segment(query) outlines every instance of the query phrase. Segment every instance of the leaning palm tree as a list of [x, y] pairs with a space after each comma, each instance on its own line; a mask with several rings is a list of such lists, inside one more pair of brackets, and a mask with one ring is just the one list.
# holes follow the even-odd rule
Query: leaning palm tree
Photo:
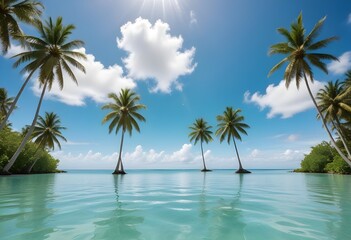
[[[343, 88], [341, 83], [337, 80], [336, 82], [329, 82], [321, 89], [319, 91], [316, 98], [318, 102], [318, 106], [326, 121], [331, 124], [336, 131], [340, 139], [344, 146], [349, 158], [351, 159], [351, 155], [345, 139], [345, 135], [343, 132], [341, 120], [344, 116], [351, 114], [351, 101], [347, 93]], [[320, 118], [320, 115], [317, 117]]]
[[212, 136], [210, 136], [214, 133], [210, 130], [213, 126], [209, 126], [207, 122], [202, 118], [198, 118], [200, 119], [196, 119], [194, 123], [189, 127], [191, 131], [189, 135], [191, 143], [193, 140], [195, 146], [198, 141], [200, 141], [203, 164], [204, 169], [200, 170], [203, 172], [212, 171], [206, 168], [206, 167], [204, 155], [203, 150], [203, 142], [207, 143], [213, 140]]
[[319, 108], [310, 88], [308, 78], [309, 78], [312, 83], [314, 80], [313, 73], [311, 67], [311, 65], [316, 67], [327, 74], [328, 72], [326, 65], [322, 60], [339, 60], [334, 56], [329, 54], [316, 52], [315, 51], [327, 46], [330, 43], [337, 39], [336, 37], [330, 37], [322, 40], [316, 41], [326, 17], [319, 20], [310, 33], [306, 35], [306, 31], [303, 24], [301, 12], [297, 19], [297, 21], [292, 23], [290, 31], [284, 28], [278, 28], [278, 32], [286, 38], [286, 42], [282, 42], [275, 44], [270, 47], [270, 55], [275, 54], [282, 54], [287, 56], [277, 64], [270, 70], [269, 75], [282, 67], [286, 62], [287, 64], [284, 75], [285, 83], [287, 89], [293, 80], [295, 80], [298, 89], [303, 79], [305, 83], [310, 96], [321, 118], [323, 125], [329, 136], [333, 145], [342, 158], [351, 166], [351, 159], [348, 159], [336, 144], [331, 132], [328, 127], [326, 121]]
[[62, 17], [58, 17], [55, 23], [51, 18], [43, 24], [43, 23], [37, 20], [35, 26], [41, 37], [29, 36], [23, 36], [26, 45], [31, 50], [12, 56], [18, 60], [14, 63], [14, 67], [17, 67], [23, 63], [30, 61], [20, 72], [28, 75], [16, 96], [10, 109], [0, 125], [0, 130], [4, 127], [7, 121], [15, 107], [24, 89], [35, 72], [39, 71], [39, 80], [41, 84], [45, 86], [45, 80], [48, 80], [49, 90], [51, 88], [55, 74], [61, 90], [63, 87], [63, 72], [65, 72], [77, 83], [76, 78], [71, 68], [73, 66], [84, 72], [85, 72], [84, 66], [77, 61], [76, 58], [86, 59], [86, 56], [82, 53], [72, 50], [73, 48], [77, 48], [84, 45], [83, 41], [79, 40], [67, 41], [67, 39], [75, 28], [72, 24], [65, 26], [62, 23]]
[[[55, 150], [55, 143], [61, 150], [61, 145], [59, 139], [67, 141], [65, 137], [62, 135], [61, 130], [67, 129], [61, 126], [61, 122], [59, 116], [51, 111], [50, 113], [46, 112], [45, 115], [45, 119], [41, 116], [38, 117], [38, 121], [35, 126], [34, 130], [31, 137], [37, 145], [37, 150], [40, 149]], [[28, 169], [26, 173], [30, 173], [37, 162], [38, 158], [36, 158]]]
[[109, 134], [115, 129], [116, 135], [121, 128], [122, 131], [121, 140], [118, 161], [115, 170], [112, 174], [125, 174], [125, 173], [122, 161], [122, 151], [124, 139], [124, 135], [126, 131], [128, 132], [131, 137], [133, 128], [138, 132], [140, 132], [140, 129], [137, 120], [141, 121], [145, 121], [145, 119], [138, 111], [146, 108], [146, 106], [138, 103], [140, 101], [140, 97], [136, 93], [129, 89], [122, 89], [119, 94], [112, 93], [108, 94], [108, 98], [110, 98], [113, 102], [105, 104], [102, 108], [104, 111], [105, 109], [112, 110], [103, 118], [102, 122], [103, 124], [109, 121], [111, 121], [109, 125]]
[[215, 134], [220, 137], [220, 141], [221, 143], [226, 139], [229, 145], [232, 140], [234, 145], [239, 164], [239, 169], [235, 172], [238, 173], [249, 173], [251, 172], [244, 169], [243, 169], [238, 150], [235, 139], [242, 140], [240, 133], [247, 135], [247, 133], [245, 129], [250, 127], [245, 123], [244, 122], [244, 116], [240, 115], [241, 111], [242, 110], [238, 109], [235, 110], [231, 107], [227, 107], [223, 114], [224, 115], [218, 115], [217, 118], [217, 130]]
[[37, 19], [39, 19], [42, 12], [43, 6], [39, 1], [31, 0], [24, 0], [20, 1], [18, 0], [2, 0], [0, 3], [0, 43], [3, 54], [6, 54], [11, 46], [10, 37], [20, 40], [20, 38], [23, 34], [23, 33], [19, 25], [19, 21], [30, 24], [34, 24]]
[[14, 98], [12, 97], [8, 97], [8, 93], [6, 89], [4, 88], [0, 88], [0, 120], [2, 120], [7, 114], [14, 100]]
[[[77, 80], [70, 66], [72, 66], [85, 73], [85, 67], [76, 59], [86, 59], [85, 54], [72, 50], [72, 49], [83, 45], [83, 42], [79, 40], [68, 41], [68, 39], [75, 27], [71, 24], [66, 26], [62, 24], [62, 18], [58, 17], [55, 22], [50, 18], [45, 23], [37, 22], [36, 26], [38, 31], [39, 31], [40, 37], [30, 36], [25, 36], [26, 43], [30, 46], [31, 50], [14, 56], [17, 60], [14, 65], [17, 66], [24, 62], [31, 61], [23, 68], [22, 72], [28, 72], [31, 74], [38, 70], [38, 80], [42, 89], [42, 91], [35, 115], [30, 128], [20, 145], [8, 163], [3, 170], [3, 174], [9, 174], [9, 170], [15, 162], [20, 153], [33, 132], [39, 113], [43, 98], [47, 89], [50, 90], [55, 80], [56, 80], [60, 88], [62, 89], [64, 85], [64, 81], [63, 72], [66, 72], [73, 81], [77, 83]], [[16, 102], [17, 96], [14, 102]]]

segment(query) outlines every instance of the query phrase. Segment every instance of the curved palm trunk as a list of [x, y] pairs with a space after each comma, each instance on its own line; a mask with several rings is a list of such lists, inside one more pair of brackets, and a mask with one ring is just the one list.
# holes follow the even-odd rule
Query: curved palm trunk
[[206, 167], [204, 156], [203, 149], [203, 143], [201, 140], [201, 150], [202, 156], [203, 164], [204, 168], [200, 171], [209, 171]]
[[30, 167], [31, 168], [28, 168], [27, 172], [28, 174], [31, 173], [32, 170], [38, 160], [38, 158], [35, 159], [35, 160]]
[[233, 141], [235, 148], [238, 160], [239, 164], [239, 170], [242, 170], [243, 169], [240, 158], [237, 147], [234, 137], [233, 136]]
[[17, 102], [23, 91], [29, 81], [31, 77], [34, 72], [35, 71], [32, 71], [27, 78], [20, 89], [13, 102], [10, 108], [5, 117], [2, 121], [0, 127], [0, 132], [6, 125], [7, 120], [8, 122], [9, 117], [14, 109], [15, 109]]
[[322, 120], [323, 125], [326, 130], [334, 148], [335, 148], [338, 153], [349, 166], [351, 167], [351, 160], [346, 157], [339, 148], [336, 144], [336, 143], [326, 123], [325, 119], [320, 110], [315, 100], [308, 83], [307, 78], [305, 72], [304, 75], [304, 79], [310, 96], [316, 108], [319, 115]]
[[239, 154], [236, 143], [234, 136], [233, 137], [233, 141], [235, 148], [238, 159], [239, 164], [239, 168], [235, 173], [243, 174], [250, 173], [251, 173], [251, 172], [243, 168], [241, 162]]
[[41, 95], [36, 112], [30, 128], [15, 153], [4, 168], [3, 167], [2, 174], [10, 174], [9, 171], [9, 170], [13, 165], [17, 159], [18, 155], [20, 154], [31, 135], [33, 131], [38, 118], [43, 98], [44, 97], [48, 81], [45, 81]]
[[335, 117], [336, 121], [336, 127], [334, 123], [335, 122], [332, 122], [335, 128], [336, 129], [341, 141], [342, 141], [343, 144], [347, 153], [349, 159], [351, 159], [351, 156], [350, 151], [346, 142], [344, 134], [342, 133], [341, 124], [338, 118], [339, 117]]
[[117, 161], [117, 165], [114, 172], [112, 173], [115, 174], [126, 174], [124, 170], [123, 163], [122, 164], [122, 159], [121, 154], [122, 156], [122, 151], [124, 139], [125, 130], [123, 130], [122, 133], [120, 146], [118, 162]]
[[[32, 164], [27, 170], [28, 175], [32, 170], [38, 160], [38, 158], [36, 158]], [[40, 148], [40, 146], [43, 140], [41, 140], [41, 141], [36, 149], [34, 153], [34, 157], [35, 157], [37, 153]]]

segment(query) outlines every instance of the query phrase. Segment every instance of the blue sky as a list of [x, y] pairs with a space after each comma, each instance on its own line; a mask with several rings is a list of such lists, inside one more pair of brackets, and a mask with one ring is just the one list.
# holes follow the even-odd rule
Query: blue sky
[[[329, 80], [342, 79], [344, 73], [351, 65], [351, 1], [316, 1], [244, 0], [227, 1], [207, 0], [145, 0], [115, 1], [79, 0], [73, 1], [63, 0], [59, 1], [43, 1], [45, 8], [44, 18], [62, 16], [66, 24], [73, 23], [76, 27], [72, 38], [84, 40], [85, 44], [83, 51], [88, 54], [87, 75], [77, 74], [79, 83], [78, 88], [67, 78], [63, 92], [54, 89], [46, 97], [41, 112], [54, 111], [61, 117], [62, 124], [68, 129], [63, 132], [69, 142], [62, 144], [62, 151], [54, 150], [53, 155], [61, 160], [60, 168], [67, 169], [78, 168], [87, 169], [94, 168], [111, 169], [115, 167], [121, 135], [109, 134], [107, 125], [102, 125], [101, 121], [106, 112], [100, 109], [105, 102], [107, 93], [119, 91], [121, 87], [133, 87], [147, 107], [143, 113], [147, 121], [141, 124], [141, 133], [126, 138], [123, 153], [125, 168], [201, 168], [200, 147], [191, 145], [188, 139], [188, 127], [197, 117], [204, 117], [215, 128], [216, 124], [215, 117], [223, 112], [226, 106], [241, 108], [246, 121], [251, 127], [238, 145], [245, 168], [297, 168], [304, 155], [309, 152], [310, 146], [327, 139], [303, 85], [298, 92], [293, 84], [287, 92], [282, 82], [283, 71], [279, 71], [268, 78], [269, 69], [283, 57], [267, 55], [269, 46], [283, 40], [275, 30], [279, 27], [288, 27], [302, 10], [306, 27], [309, 31], [317, 21], [326, 15], [327, 19], [320, 38], [338, 35], [339, 39], [324, 50], [340, 58], [340, 63], [328, 62], [329, 76], [315, 69], [316, 84], [312, 88], [316, 90]], [[34, 78], [19, 101], [19, 107], [10, 119], [16, 130], [31, 122], [38, 99], [38, 91]], [[237, 162], [233, 146], [220, 142], [216, 139], [205, 148], [209, 168], [237, 168]], [[5, 87], [12, 96], [16, 94], [23, 81], [18, 69], [12, 68], [13, 60], [0, 56], [0, 87]], [[36, 34], [31, 27], [23, 26], [27, 33]], [[19, 50], [14, 46], [8, 56]]]

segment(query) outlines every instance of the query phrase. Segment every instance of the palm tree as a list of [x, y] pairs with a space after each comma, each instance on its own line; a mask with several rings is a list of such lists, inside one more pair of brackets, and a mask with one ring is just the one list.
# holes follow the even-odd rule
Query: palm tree
[[35, 21], [40, 17], [42, 12], [43, 6], [39, 1], [31, 0], [21, 0], [23, 1], [15, 0], [2, 0], [0, 3], [0, 44], [2, 49], [2, 53], [6, 54], [8, 50], [11, 46], [10, 37], [18, 39], [24, 34], [18, 24], [18, 21], [24, 22], [30, 24], [35, 24]]
[[76, 78], [70, 66], [71, 65], [84, 72], [85, 72], [84, 66], [77, 61], [76, 58], [86, 59], [85, 54], [71, 50], [74, 48], [80, 47], [84, 45], [84, 42], [80, 40], [74, 40], [67, 43], [67, 39], [75, 28], [72, 24], [65, 26], [62, 23], [62, 17], [57, 17], [55, 24], [50, 17], [48, 21], [45, 21], [45, 25], [37, 20], [35, 26], [41, 37], [29, 36], [23, 36], [25, 43], [30, 49], [29, 51], [18, 54], [11, 58], [18, 58], [13, 67], [17, 67], [26, 61], [32, 61], [21, 70], [21, 73], [28, 73], [28, 75], [15, 98], [12, 105], [0, 126], [0, 130], [4, 127], [24, 89], [35, 72], [39, 70], [39, 80], [41, 84], [45, 86], [46, 79], [48, 82], [50, 91], [55, 75], [56, 75], [57, 80], [61, 89], [62, 89], [64, 84], [63, 77], [64, 70], [77, 84]]
[[269, 75], [276, 71], [286, 63], [288, 64], [285, 70], [284, 76], [286, 87], [288, 88], [291, 82], [295, 80], [297, 88], [299, 88], [302, 79], [305, 83], [310, 96], [321, 118], [323, 125], [329, 136], [333, 145], [342, 158], [351, 166], [351, 160], [346, 157], [337, 145], [326, 123], [326, 121], [320, 110], [314, 97], [311, 91], [307, 77], [309, 77], [312, 83], [314, 79], [311, 65], [316, 67], [327, 74], [328, 72], [326, 65], [323, 61], [326, 60], [338, 60], [335, 56], [328, 54], [316, 52], [315, 51], [327, 46], [330, 43], [336, 40], [336, 37], [330, 37], [322, 40], [316, 41], [326, 17], [320, 19], [307, 36], [302, 19], [302, 13], [300, 13], [296, 22], [291, 23], [291, 29], [290, 31], [284, 28], [278, 28], [278, 32], [286, 38], [286, 42], [282, 42], [275, 44], [270, 47], [270, 55], [275, 54], [282, 54], [287, 56], [277, 64], [270, 70]]
[[[31, 61], [23, 68], [22, 72], [29, 72], [30, 75], [39, 69], [38, 80], [42, 88], [42, 91], [36, 112], [30, 128], [17, 150], [3, 170], [3, 174], [7, 174], [33, 132], [39, 113], [43, 98], [47, 89], [47, 87], [50, 90], [55, 79], [62, 90], [64, 83], [63, 71], [65, 71], [73, 81], [77, 83], [77, 80], [71, 68], [72, 65], [79, 70], [85, 72], [85, 67], [76, 59], [86, 59], [85, 54], [72, 50], [72, 48], [81, 46], [85, 43], [79, 40], [67, 41], [72, 32], [75, 28], [74, 25], [70, 25], [64, 26], [62, 23], [62, 18], [58, 17], [54, 23], [51, 18], [43, 24], [41, 22], [37, 22], [36, 26], [38, 31], [39, 31], [40, 37], [30, 36], [25, 36], [26, 43], [30, 46], [31, 50], [14, 56], [17, 60], [14, 65], [17, 66], [24, 62]], [[19, 96], [17, 96], [14, 102], [15, 103]]]
[[115, 170], [112, 174], [125, 174], [121, 156], [123, 147], [124, 137], [125, 132], [127, 131], [131, 137], [133, 128], [138, 132], [140, 132], [140, 129], [137, 120], [141, 121], [145, 121], [145, 119], [138, 111], [146, 108], [146, 106], [138, 103], [140, 101], [140, 97], [136, 93], [129, 89], [122, 89], [118, 96], [114, 93], [107, 94], [110, 99], [114, 102], [105, 104], [102, 108], [104, 111], [105, 109], [112, 110], [103, 118], [102, 122], [103, 124], [109, 121], [111, 121], [109, 125], [109, 134], [115, 129], [116, 135], [121, 128], [122, 130], [121, 141], [120, 145], [119, 156], [117, 164]]
[[236, 171], [236, 173], [249, 173], [251, 172], [244, 169], [243, 169], [240, 158], [238, 150], [235, 139], [242, 140], [240, 133], [247, 135], [247, 133], [245, 129], [250, 127], [245, 123], [244, 122], [244, 116], [240, 115], [241, 111], [242, 110], [238, 109], [235, 110], [231, 107], [227, 107], [223, 114], [224, 115], [218, 115], [217, 118], [217, 130], [215, 134], [220, 137], [220, 142], [222, 142], [226, 139], [229, 145], [231, 141], [233, 141], [239, 164], [239, 170]]
[[347, 71], [345, 75], [346, 77], [342, 84], [344, 85], [342, 86], [346, 89], [344, 90], [348, 89], [348, 91], [351, 87], [351, 69]]
[[[56, 144], [61, 150], [61, 145], [59, 139], [66, 141], [68, 140], [62, 135], [61, 130], [67, 129], [61, 126], [61, 122], [59, 116], [51, 111], [50, 113], [46, 112], [45, 115], [45, 119], [41, 116], [38, 117], [38, 121], [35, 126], [34, 130], [31, 137], [37, 145], [37, 150], [40, 148], [50, 150], [54, 150]], [[38, 159], [37, 157], [35, 160], [27, 171], [29, 174], [37, 161]]]
[[6, 116], [8, 112], [10, 107], [12, 104], [14, 100], [14, 98], [12, 97], [8, 97], [8, 93], [6, 89], [4, 88], [0, 88], [0, 120], [2, 120]]
[[206, 168], [206, 167], [204, 155], [203, 150], [203, 142], [207, 143], [213, 140], [212, 136], [210, 136], [214, 133], [210, 130], [213, 126], [209, 126], [207, 122], [202, 118], [198, 118], [200, 119], [196, 119], [194, 123], [189, 127], [191, 131], [189, 135], [191, 143], [193, 140], [195, 146], [198, 141], [200, 141], [203, 164], [204, 168], [201, 171], [203, 172], [212, 171]]
[[[347, 95], [347, 93], [343, 88], [341, 83], [338, 80], [334, 83], [329, 81], [322, 90], [321, 88], [317, 94], [318, 106], [326, 121], [332, 124], [343, 144], [347, 153], [349, 158], [351, 159], [351, 155], [346, 142], [342, 127], [341, 118], [344, 116], [351, 114], [351, 101]], [[317, 118], [320, 118], [319, 114]]]

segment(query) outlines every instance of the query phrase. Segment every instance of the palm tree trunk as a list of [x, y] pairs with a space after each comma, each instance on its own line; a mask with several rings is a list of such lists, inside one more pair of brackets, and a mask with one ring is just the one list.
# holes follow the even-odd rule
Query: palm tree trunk
[[122, 151], [124, 139], [125, 130], [122, 131], [121, 141], [120, 145], [119, 156], [118, 160], [117, 165], [114, 172], [112, 173], [115, 174], [125, 174], [123, 166], [122, 159], [121, 154], [122, 156]]
[[[28, 169], [27, 170], [28, 175], [32, 170], [32, 169], [35, 165], [38, 159], [37, 157]], [[43, 139], [42, 139], [36, 149], [33, 155], [34, 155], [35, 158], [36, 156], [36, 155], [38, 151], [40, 148], [41, 144], [43, 141]]]
[[349, 159], [351, 159], [351, 156], [350, 151], [347, 144], [344, 136], [342, 132], [341, 125], [340, 121], [339, 121], [338, 117], [335, 117], [336, 123], [336, 127], [333, 121], [332, 122], [335, 128], [336, 129], [341, 141], [342, 141], [343, 144], [347, 153]]
[[30, 174], [38, 159], [39, 158], [36, 158], [30, 167], [29, 169], [28, 167], [27, 173]]
[[304, 79], [310, 96], [316, 108], [319, 115], [322, 120], [323, 125], [326, 130], [334, 148], [335, 148], [338, 153], [349, 166], [351, 167], [351, 160], [346, 157], [339, 148], [336, 144], [336, 143], [326, 123], [325, 119], [320, 110], [313, 95], [309, 86], [305, 72], [304, 73]]
[[38, 118], [43, 98], [44, 97], [48, 81], [45, 81], [39, 102], [37, 108], [34, 119], [33, 120], [31, 126], [29, 130], [22, 141], [20, 145], [13, 156], [12, 157], [2, 171], [3, 171], [2, 174], [9, 174], [9, 170], [13, 165], [17, 159], [18, 155], [20, 154], [31, 135], [33, 131]]
[[204, 169], [201, 171], [207, 171], [207, 170], [204, 157], [203, 148], [203, 143], [201, 140], [201, 150], [203, 163]]
[[9, 117], [14, 109], [15, 109], [17, 102], [23, 91], [29, 81], [31, 77], [34, 72], [35, 71], [32, 71], [27, 78], [20, 89], [13, 102], [10, 108], [5, 117], [2, 121], [0, 127], [0, 131], [6, 126], [7, 120], [8, 122]]
[[239, 164], [239, 170], [242, 170], [243, 169], [240, 158], [237, 147], [234, 136], [233, 138], [233, 141], [235, 148], [238, 160]]

